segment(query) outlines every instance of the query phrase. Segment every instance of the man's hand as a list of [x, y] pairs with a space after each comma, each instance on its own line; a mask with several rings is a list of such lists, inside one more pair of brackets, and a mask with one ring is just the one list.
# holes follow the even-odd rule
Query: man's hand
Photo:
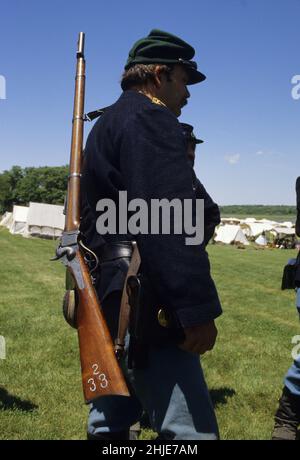
[[179, 346], [182, 350], [190, 352], [199, 354], [203, 354], [207, 351], [212, 349], [214, 346], [218, 332], [216, 327], [214, 321], [200, 325], [187, 328], [184, 328], [185, 338], [184, 342]]

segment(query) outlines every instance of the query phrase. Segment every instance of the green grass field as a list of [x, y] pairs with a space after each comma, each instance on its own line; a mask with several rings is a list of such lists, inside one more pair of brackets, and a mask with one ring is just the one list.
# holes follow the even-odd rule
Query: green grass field
[[[0, 229], [0, 252], [1, 256], [0, 277], [1, 290], [0, 303], [0, 335], [5, 336], [7, 357], [0, 361], [0, 439], [85, 439], [88, 408], [83, 402], [76, 332], [65, 323], [61, 311], [61, 304], [64, 287], [64, 267], [58, 262], [50, 262], [57, 242], [11, 236], [5, 229]], [[217, 321], [219, 336], [215, 349], [201, 358], [216, 410], [222, 439], [269, 439], [272, 430], [273, 416], [281, 390], [283, 376], [291, 363], [292, 337], [300, 333], [299, 325], [294, 305], [294, 292], [280, 290], [282, 269], [288, 258], [294, 255], [294, 251], [242, 249], [226, 246], [209, 245], [209, 250], [213, 272], [223, 305], [224, 313]], [[149, 439], [153, 434], [148, 430], [142, 433], [143, 439]]]

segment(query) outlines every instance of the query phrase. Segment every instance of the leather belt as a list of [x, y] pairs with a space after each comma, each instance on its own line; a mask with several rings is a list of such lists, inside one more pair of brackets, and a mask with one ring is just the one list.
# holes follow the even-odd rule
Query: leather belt
[[132, 243], [128, 241], [123, 241], [125, 242], [112, 243], [108, 243], [103, 246], [97, 254], [98, 255], [100, 264], [104, 262], [112, 261], [117, 259], [126, 257], [129, 258], [132, 256], [133, 248]]

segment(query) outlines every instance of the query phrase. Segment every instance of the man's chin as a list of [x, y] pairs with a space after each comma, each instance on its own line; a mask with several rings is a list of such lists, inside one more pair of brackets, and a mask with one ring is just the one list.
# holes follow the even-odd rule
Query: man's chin
[[181, 115], [181, 108], [177, 108], [179, 109], [175, 109], [177, 110], [175, 111], [174, 112], [177, 118], [178, 117]]
[[178, 109], [178, 113], [177, 117], [179, 117], [181, 115], [183, 107], [185, 107], [187, 104], [187, 102], [184, 102], [182, 106], [179, 108]]
[[169, 108], [177, 118], [178, 117], [181, 115], [181, 107], [174, 107], [173, 105], [172, 109], [170, 106]]

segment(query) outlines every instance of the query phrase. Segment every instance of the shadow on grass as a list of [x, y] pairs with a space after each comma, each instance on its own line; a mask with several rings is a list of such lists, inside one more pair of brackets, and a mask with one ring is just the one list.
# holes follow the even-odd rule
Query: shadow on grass
[[6, 389], [0, 387], [0, 411], [11, 410], [17, 410], [23, 412], [31, 412], [37, 409], [39, 407], [30, 401], [24, 400], [16, 396], [14, 396], [8, 393]]
[[236, 393], [235, 389], [225, 387], [223, 388], [222, 388], [210, 390], [210, 394], [213, 404], [215, 408], [219, 405], [222, 404], [226, 404], [229, 397], [233, 397]]

